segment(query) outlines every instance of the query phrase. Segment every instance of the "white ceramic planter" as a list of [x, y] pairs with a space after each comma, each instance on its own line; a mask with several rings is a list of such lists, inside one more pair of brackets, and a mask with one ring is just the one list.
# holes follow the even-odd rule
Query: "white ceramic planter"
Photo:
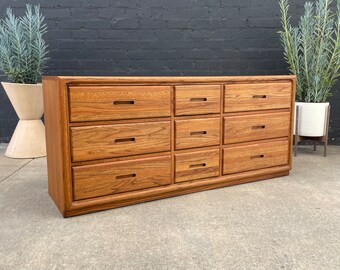
[[[320, 137], [326, 134], [327, 111], [328, 109], [329, 103], [313, 103], [295, 102], [295, 107], [299, 106], [298, 132], [298, 135], [302, 136], [315, 137]], [[294, 126], [296, 128], [296, 108], [295, 109]], [[296, 132], [294, 128], [294, 134], [294, 136]]]
[[46, 156], [45, 130], [41, 118], [43, 114], [43, 101], [42, 84], [27, 84], [9, 83], [1, 82], [19, 118], [20, 119], [5, 153], [6, 156], [12, 158], [31, 158]]

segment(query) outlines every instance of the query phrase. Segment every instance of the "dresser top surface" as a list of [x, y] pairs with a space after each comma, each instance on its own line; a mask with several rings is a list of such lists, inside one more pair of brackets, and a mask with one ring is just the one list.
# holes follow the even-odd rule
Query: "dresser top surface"
[[43, 76], [43, 80], [58, 80], [63, 83], [216, 83], [239, 82], [266, 82], [270, 81], [291, 80], [295, 80], [297, 76], [291, 75], [267, 75], [265, 76]]

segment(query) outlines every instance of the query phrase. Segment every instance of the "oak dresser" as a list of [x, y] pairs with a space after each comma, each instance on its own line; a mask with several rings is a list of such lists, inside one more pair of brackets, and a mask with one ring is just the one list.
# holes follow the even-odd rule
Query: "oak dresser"
[[64, 217], [71, 216], [153, 200], [173, 196], [280, 176], [288, 175], [292, 161], [292, 122], [295, 92], [295, 76], [205, 77], [51, 77], [43, 77], [48, 173], [48, 192]]

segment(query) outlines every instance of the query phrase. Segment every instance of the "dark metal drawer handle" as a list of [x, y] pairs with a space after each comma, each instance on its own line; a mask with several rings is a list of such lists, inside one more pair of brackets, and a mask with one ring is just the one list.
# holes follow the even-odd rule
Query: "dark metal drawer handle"
[[207, 98], [192, 98], [191, 97], [190, 102], [198, 102], [207, 101]]
[[131, 105], [135, 103], [136, 102], [132, 101], [126, 100], [128, 101], [113, 101], [113, 104], [116, 105], [130, 105], [131, 103]]
[[115, 143], [119, 143], [130, 142], [134, 142], [137, 140], [134, 138], [118, 138], [120, 139], [115, 139]]
[[204, 167], [206, 166], [206, 163], [202, 163], [198, 164], [193, 164], [189, 166], [189, 168], [193, 168]]
[[264, 155], [253, 155], [255, 156], [251, 156], [251, 159], [264, 158]]
[[190, 136], [205, 135], [207, 134], [207, 131], [193, 131], [195, 132], [191, 132], [190, 135]]
[[259, 129], [263, 129], [267, 126], [263, 125], [259, 125], [255, 126], [252, 126], [252, 129], [255, 130]]
[[253, 95], [253, 98], [263, 98], [263, 99], [267, 97], [266, 95]]
[[132, 174], [120, 175], [116, 176], [117, 181], [118, 180], [123, 179], [136, 177], [136, 174], [134, 173]]

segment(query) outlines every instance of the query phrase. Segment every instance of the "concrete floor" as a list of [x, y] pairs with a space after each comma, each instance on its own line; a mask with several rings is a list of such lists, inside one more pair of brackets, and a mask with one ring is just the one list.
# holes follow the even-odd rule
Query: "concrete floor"
[[7, 159], [3, 155], [6, 145], [0, 145], [0, 269], [178, 269], [318, 269], [340, 269], [340, 147], [330, 147], [328, 158], [323, 158], [321, 146], [315, 154], [308, 148], [302, 148], [298, 157], [294, 159], [294, 168], [290, 176], [198, 193], [70, 218], [63, 219], [54, 205], [47, 192], [46, 159], [22, 160]]

